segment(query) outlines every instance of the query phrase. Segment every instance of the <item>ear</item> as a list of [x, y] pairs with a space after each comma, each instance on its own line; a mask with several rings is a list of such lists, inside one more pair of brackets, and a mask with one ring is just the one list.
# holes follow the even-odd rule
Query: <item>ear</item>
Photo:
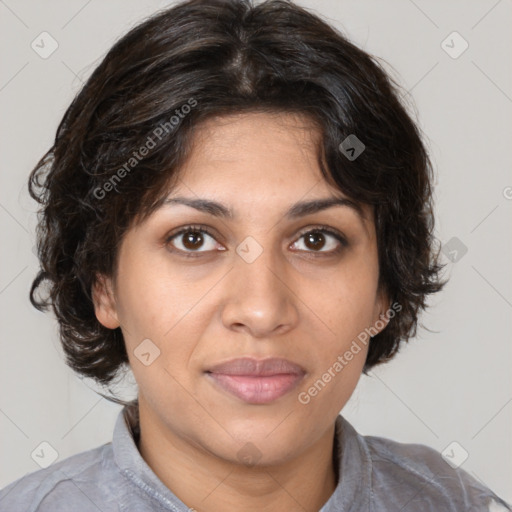
[[373, 323], [374, 329], [378, 330], [379, 333], [383, 331], [387, 326], [390, 320], [390, 316], [386, 313], [391, 307], [391, 302], [385, 290], [382, 287], [378, 292], [378, 296], [376, 301], [376, 305], [374, 315]]
[[111, 278], [98, 274], [92, 288], [92, 296], [96, 317], [101, 324], [107, 328], [114, 329], [120, 326], [118, 318], [115, 298]]

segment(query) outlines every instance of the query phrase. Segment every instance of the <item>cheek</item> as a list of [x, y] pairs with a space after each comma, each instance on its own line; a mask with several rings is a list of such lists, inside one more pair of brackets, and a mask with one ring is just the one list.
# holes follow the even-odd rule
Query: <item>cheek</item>
[[125, 281], [120, 289], [118, 304], [118, 312], [122, 326], [126, 329], [129, 336], [138, 337], [149, 337], [154, 336], [160, 338], [173, 326], [179, 313], [179, 301], [175, 300], [176, 295], [162, 281], [158, 282], [153, 281], [149, 275], [145, 274], [145, 279], [138, 280], [136, 275], [132, 274], [130, 279]]
[[143, 251], [128, 246], [122, 255], [119, 267], [117, 295], [117, 309], [122, 323], [130, 336], [132, 332], [139, 336], [163, 338], [180, 319], [184, 317], [193, 305], [194, 297], [199, 293], [184, 277], [170, 271], [169, 266], [165, 259], [164, 255], [147, 254]]
[[335, 278], [329, 280], [313, 297], [311, 307], [317, 314], [316, 324], [326, 334], [321, 341], [317, 339], [315, 346], [316, 372], [311, 378], [306, 391], [310, 397], [323, 395], [317, 403], [323, 402], [323, 407], [341, 409], [352, 393], [360, 377], [368, 351], [370, 339], [368, 333], [364, 330], [371, 326], [374, 319], [377, 289], [377, 273], [372, 261], [368, 260], [365, 265], [355, 265], [341, 269]]
[[[199, 282], [195, 284], [182, 274], [169, 271], [169, 267], [162, 258], [154, 258], [149, 265], [150, 258], [132, 251], [120, 264], [117, 294], [117, 307], [131, 366], [138, 382], [145, 383], [143, 387], [153, 387], [163, 380], [168, 388], [170, 376], [165, 370], [183, 381], [188, 379], [188, 366], [191, 355], [204, 327], [201, 322], [205, 315], [197, 315], [203, 310], [200, 299], [204, 296], [205, 282]], [[151, 357], [158, 354], [151, 366], [145, 366], [136, 355], [149, 352]]]
[[339, 273], [328, 280], [315, 296], [314, 309], [323, 323], [328, 326], [332, 334], [329, 338], [331, 348], [342, 348], [343, 344], [353, 339], [362, 331], [371, 325], [374, 319], [376, 305], [378, 276], [373, 265], [369, 264], [342, 268]]

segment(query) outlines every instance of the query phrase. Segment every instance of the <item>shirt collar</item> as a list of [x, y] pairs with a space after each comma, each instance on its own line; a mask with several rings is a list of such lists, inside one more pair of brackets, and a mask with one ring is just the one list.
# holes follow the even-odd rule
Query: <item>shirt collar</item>
[[[319, 512], [327, 512], [355, 510], [363, 512], [369, 510], [370, 502], [371, 478], [372, 465], [370, 455], [363, 436], [359, 435], [348, 421], [339, 414], [335, 423], [334, 453], [340, 478], [334, 492]], [[112, 444], [115, 461], [122, 473], [135, 485], [162, 505], [164, 509], [176, 512], [188, 511], [189, 509], [171, 490], [166, 487], [144, 460], [138, 450], [137, 444], [140, 433], [138, 419], [138, 406], [136, 400], [122, 409], [119, 414], [115, 425]]]
[[164, 484], [147, 464], [138, 451], [137, 443], [140, 432], [138, 421], [138, 405], [136, 400], [122, 409], [119, 414], [114, 429], [112, 445], [115, 461], [121, 472], [134, 485], [159, 503], [163, 509], [175, 512], [187, 512], [191, 510]]
[[372, 462], [368, 447], [364, 439], [342, 415], [338, 415], [335, 424], [334, 452], [337, 460], [339, 479], [334, 492], [319, 512], [341, 512], [356, 510], [360, 512], [366, 512], [370, 510], [370, 505]]

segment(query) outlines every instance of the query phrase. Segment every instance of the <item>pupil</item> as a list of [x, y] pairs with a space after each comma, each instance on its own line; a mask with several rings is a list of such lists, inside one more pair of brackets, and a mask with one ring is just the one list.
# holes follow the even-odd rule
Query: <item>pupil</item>
[[[313, 232], [308, 234], [306, 238], [306, 243], [307, 245], [311, 244], [311, 248], [318, 249], [322, 247], [324, 242], [323, 239], [323, 235], [317, 232]], [[315, 242], [315, 238], [317, 238], [317, 242]]]
[[185, 244], [183, 245], [189, 249], [195, 249], [199, 246], [201, 245], [202, 239], [202, 235], [198, 232], [194, 231], [190, 231], [185, 237], [184, 243]]

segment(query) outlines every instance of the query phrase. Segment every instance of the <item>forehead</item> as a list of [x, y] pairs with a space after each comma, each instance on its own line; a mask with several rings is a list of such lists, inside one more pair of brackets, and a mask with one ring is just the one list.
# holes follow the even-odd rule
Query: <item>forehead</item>
[[209, 190], [215, 189], [226, 194], [231, 190], [237, 194], [263, 192], [267, 195], [303, 195], [313, 187], [327, 191], [337, 191], [325, 183], [320, 169], [319, 154], [320, 133], [311, 120], [293, 114], [252, 112], [212, 118], [198, 125], [194, 132], [188, 157], [180, 169], [180, 176], [183, 182], [190, 186], [207, 186]]
[[213, 154], [218, 158], [236, 153], [239, 146], [232, 146], [233, 141], [248, 148], [251, 143], [266, 147], [272, 151], [285, 151], [292, 148], [299, 149], [307, 153], [316, 152], [320, 138], [320, 130], [313, 120], [305, 116], [296, 113], [276, 112], [261, 112], [255, 111], [218, 116], [210, 118], [200, 123], [196, 128], [194, 133], [195, 151], [201, 155], [203, 149], [209, 154]]
[[184, 204], [217, 216], [232, 220], [265, 212], [281, 215], [287, 214], [292, 218], [321, 210], [318, 200], [345, 199], [345, 206], [351, 207], [364, 223], [371, 222], [372, 216], [368, 206], [351, 201], [338, 189], [328, 184], [321, 172], [321, 131], [310, 119], [292, 113], [269, 113], [253, 112], [212, 118], [198, 125], [194, 132], [188, 157], [181, 167], [177, 183], [168, 194], [164, 204]]

